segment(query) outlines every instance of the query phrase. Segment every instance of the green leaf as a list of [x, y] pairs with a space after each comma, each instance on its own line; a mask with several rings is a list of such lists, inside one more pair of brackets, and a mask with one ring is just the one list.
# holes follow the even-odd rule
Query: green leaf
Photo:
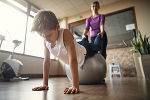
[[148, 40], [149, 40], [149, 36], [148, 38], [145, 34], [143, 38], [142, 35], [140, 31], [138, 31], [138, 34], [137, 39], [134, 37], [131, 42], [132, 47], [132, 51], [141, 53], [142, 55], [149, 54], [150, 54], [150, 44]]

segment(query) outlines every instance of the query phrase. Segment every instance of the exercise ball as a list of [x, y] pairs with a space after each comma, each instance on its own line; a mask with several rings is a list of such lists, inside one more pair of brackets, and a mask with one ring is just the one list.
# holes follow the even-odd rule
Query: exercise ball
[[[103, 56], [99, 53], [95, 54], [94, 56], [87, 59], [85, 61], [82, 67], [78, 67], [79, 79], [79, 84], [96, 84], [101, 83], [102, 79], [103, 81], [106, 76], [106, 62]], [[66, 64], [65, 68], [67, 76], [70, 81], [72, 81], [72, 77], [70, 71], [70, 69], [69, 65]]]

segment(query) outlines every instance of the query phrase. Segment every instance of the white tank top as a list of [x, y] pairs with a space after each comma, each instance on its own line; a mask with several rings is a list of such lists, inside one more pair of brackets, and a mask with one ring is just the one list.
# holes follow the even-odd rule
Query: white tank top
[[[58, 40], [56, 44], [52, 49], [51, 46], [51, 42], [50, 44], [47, 40], [46, 45], [46, 46], [49, 50], [49, 52], [63, 62], [68, 65], [69, 65], [69, 59], [67, 51], [64, 45], [63, 36], [64, 29], [60, 29], [59, 33], [58, 34]], [[81, 67], [83, 64], [85, 59], [86, 51], [85, 47], [83, 47], [83, 46], [79, 44], [74, 40], [74, 41], [76, 52], [78, 64], [78, 67]]]

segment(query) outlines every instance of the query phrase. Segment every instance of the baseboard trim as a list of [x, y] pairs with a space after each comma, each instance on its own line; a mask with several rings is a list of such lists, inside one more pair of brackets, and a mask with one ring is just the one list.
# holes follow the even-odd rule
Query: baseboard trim
[[[43, 74], [21, 74], [21, 77], [25, 77], [34, 78], [43, 78]], [[67, 77], [67, 75], [49, 75], [49, 77]]]
[[[21, 74], [21, 77], [25, 77], [34, 78], [43, 78], [43, 74]], [[49, 75], [49, 77], [67, 77], [67, 75]], [[0, 76], [1, 77], [2, 77], [1, 73]]]

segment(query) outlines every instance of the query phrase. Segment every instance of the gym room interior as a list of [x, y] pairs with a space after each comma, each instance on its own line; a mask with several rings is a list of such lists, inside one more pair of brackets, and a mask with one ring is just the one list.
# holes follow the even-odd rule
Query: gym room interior
[[[29, 99], [36, 100], [150, 100], [150, 24], [150, 0], [0, 0], [0, 100], [25, 100]], [[86, 59], [82, 66], [82, 68], [78, 67], [77, 73], [73, 73], [72, 68], [76, 67], [70, 58], [71, 53], [67, 53], [65, 57], [68, 57], [70, 66], [69, 66], [56, 56], [51, 54], [49, 60], [50, 64], [50, 68], [45, 72], [43, 68], [45, 59], [49, 59], [44, 55], [45, 45], [43, 42], [45, 40], [45, 36], [40, 35], [36, 32], [32, 32], [33, 23], [38, 12], [43, 11], [48, 11], [53, 12], [58, 20], [59, 27], [68, 31], [76, 42], [80, 41], [84, 38], [84, 34], [87, 26], [87, 18], [94, 18], [94, 11], [96, 8], [91, 8], [96, 4], [92, 2], [98, 2], [99, 4], [96, 16], [105, 15], [104, 23], [99, 27], [101, 31], [97, 34], [107, 34], [106, 59], [99, 51], [96, 57]], [[92, 41], [91, 36], [92, 26], [87, 33], [88, 41]], [[44, 74], [48, 71], [48, 82], [45, 86], [45, 81]], [[86, 67], [90, 67], [90, 69], [84, 74]], [[42, 90], [35, 89], [38, 91], [34, 91], [34, 87], [38, 87]], [[76, 82], [80, 88], [74, 87]], [[76, 51], [76, 55], [80, 56], [79, 52]], [[58, 33], [58, 38], [60, 32], [55, 28]], [[78, 57], [75, 56], [76, 60], [74, 61], [78, 61]], [[59, 43], [56, 41], [54, 47]], [[105, 32], [101, 33], [103, 28]], [[51, 53], [52, 45], [49, 51]], [[74, 52], [73, 48], [70, 52]], [[99, 70], [95, 68], [99, 66]], [[79, 76], [74, 78], [74, 75]], [[104, 78], [101, 80], [100, 80], [102, 76]], [[79, 79], [78, 82], [75, 78]]]

